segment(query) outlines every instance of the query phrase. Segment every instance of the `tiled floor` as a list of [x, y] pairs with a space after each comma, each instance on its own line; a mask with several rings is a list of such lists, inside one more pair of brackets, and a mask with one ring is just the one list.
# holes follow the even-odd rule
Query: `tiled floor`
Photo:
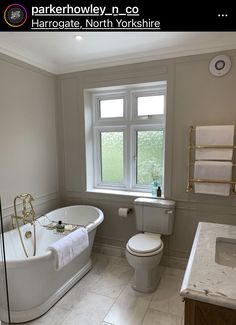
[[166, 268], [162, 268], [162, 278], [158, 288], [154, 293], [148, 294], [138, 293], [131, 288], [133, 273], [132, 269], [127, 263], [125, 258], [115, 257], [99, 254], [93, 254], [93, 269], [75, 286], [49, 311], [39, 319], [26, 323], [28, 325], [108, 325], [112, 324], [119, 325], [183, 325], [183, 320], [184, 304], [179, 296], [179, 291], [183, 275], [183, 271], [178, 269]]

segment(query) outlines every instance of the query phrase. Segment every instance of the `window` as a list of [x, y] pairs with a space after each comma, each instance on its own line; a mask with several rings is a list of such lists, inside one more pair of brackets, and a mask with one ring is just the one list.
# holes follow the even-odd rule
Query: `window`
[[126, 89], [122, 88], [122, 91], [117, 89], [107, 89], [100, 91], [97, 89], [92, 94], [92, 103], [93, 115], [91, 129], [93, 132], [93, 167], [94, 171], [93, 188], [113, 189], [120, 190], [150, 192], [151, 183], [155, 179], [163, 189], [164, 179], [164, 149], [165, 135], [166, 91], [166, 82], [163, 81], [150, 86], [130, 86]]
[[164, 114], [164, 95], [160, 95], [156, 96], [155, 95], [151, 96], [141, 96], [137, 98], [137, 114], [138, 116], [155, 115]]
[[101, 145], [100, 143], [101, 161], [101, 183], [114, 183], [121, 184], [123, 181], [123, 153], [124, 149], [123, 136], [123, 132], [115, 132], [117, 131], [108, 132], [100, 131], [100, 137]]
[[153, 181], [152, 177], [155, 177], [154, 173], [160, 174], [159, 177], [160, 184], [161, 182], [162, 173], [163, 167], [163, 130], [154, 131], [147, 130], [149, 131], [137, 131], [136, 138], [137, 153], [136, 154], [137, 159], [136, 170], [136, 181], [138, 185], [144, 185], [148, 186]]
[[104, 99], [106, 100], [101, 100], [99, 103], [100, 114], [100, 118], [110, 118], [123, 117], [124, 113], [124, 107], [123, 109], [124, 104], [123, 103], [123, 99]]

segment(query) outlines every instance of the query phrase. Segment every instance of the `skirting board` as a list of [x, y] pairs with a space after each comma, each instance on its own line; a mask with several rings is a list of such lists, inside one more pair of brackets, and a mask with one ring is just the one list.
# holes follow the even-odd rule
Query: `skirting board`
[[185, 270], [187, 266], [188, 260], [187, 258], [176, 257], [172, 256], [163, 255], [161, 262], [161, 265], [173, 268], [176, 268]]
[[[93, 252], [112, 256], [116, 256], [120, 257], [125, 256], [125, 249], [124, 247], [116, 246], [111, 245], [102, 243], [95, 242], [93, 246]], [[161, 265], [171, 267], [173, 268], [186, 269], [188, 259], [179, 257], [169, 256], [164, 255], [161, 261]]]
[[98, 253], [104, 254], [106, 255], [122, 257], [125, 256], [125, 249], [124, 247], [116, 246], [111, 245], [102, 243], [96, 243], [96, 241], [93, 245], [93, 252]]

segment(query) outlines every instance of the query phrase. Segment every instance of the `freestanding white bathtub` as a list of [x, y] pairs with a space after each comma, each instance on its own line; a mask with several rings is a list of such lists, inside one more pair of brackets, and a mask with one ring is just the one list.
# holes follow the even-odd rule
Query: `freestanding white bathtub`
[[[97, 226], [103, 221], [104, 217], [102, 211], [95, 207], [89, 206], [78, 205], [58, 209], [48, 213], [46, 216], [40, 217], [36, 223], [36, 241], [37, 243], [36, 256], [32, 257], [26, 258], [19, 237], [18, 230], [16, 229], [9, 231], [4, 234], [6, 253], [8, 283], [11, 323], [17, 323], [25, 322], [37, 318], [46, 312], [80, 279], [91, 269], [92, 265], [90, 257]], [[53, 221], [57, 221], [61, 220], [66, 223], [86, 226], [89, 236], [89, 247], [58, 272], [55, 268], [55, 258], [52, 252], [47, 249], [50, 244], [60, 239], [63, 235], [41, 226], [40, 224], [48, 224], [48, 218]], [[21, 229], [27, 251], [32, 256], [33, 248], [33, 236], [27, 240], [24, 236], [25, 232], [29, 230], [33, 231], [33, 226], [29, 224], [21, 226]], [[6, 304], [1, 304], [0, 309], [0, 319], [6, 322], [8, 321], [7, 315]], [[3, 297], [3, 293], [4, 284], [0, 283], [1, 296]]]

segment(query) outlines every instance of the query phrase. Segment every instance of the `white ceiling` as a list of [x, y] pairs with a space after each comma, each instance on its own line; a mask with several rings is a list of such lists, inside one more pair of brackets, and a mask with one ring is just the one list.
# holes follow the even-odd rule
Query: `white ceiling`
[[84, 38], [80, 41], [76, 41], [74, 37], [76, 33], [70, 32], [0, 32], [0, 52], [56, 74], [92, 69], [102, 67], [141, 62], [159, 59], [183, 56], [232, 49], [236, 49], [236, 32], [86, 32], [80, 33]]

